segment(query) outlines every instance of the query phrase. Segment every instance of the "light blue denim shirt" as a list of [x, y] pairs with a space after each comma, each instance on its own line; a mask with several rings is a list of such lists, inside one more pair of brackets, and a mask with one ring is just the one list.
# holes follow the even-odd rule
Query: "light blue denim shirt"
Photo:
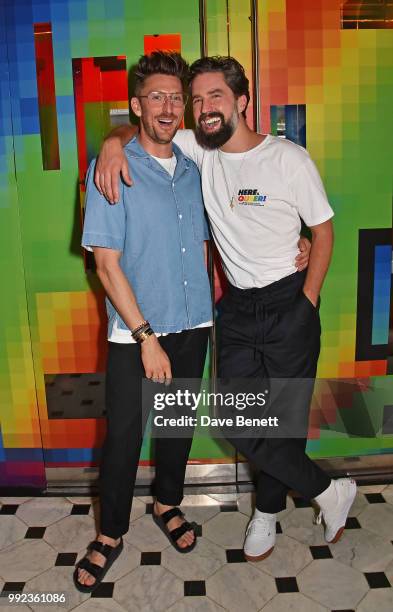
[[[194, 162], [187, 158], [177, 146], [172, 144], [177, 160], [174, 178], [142, 148], [137, 138], [133, 138], [125, 148], [134, 185], [129, 187], [121, 183], [119, 204], [110, 205], [93, 184], [95, 159], [90, 164], [86, 180], [86, 204], [82, 243], [84, 247], [100, 246], [121, 251], [120, 265], [132, 288], [144, 318], [148, 320], [154, 332], [163, 333], [189, 329], [212, 319], [212, 311], [210, 287], [203, 254], [203, 241], [210, 238], [203, 205], [199, 172]], [[108, 337], [110, 337], [115, 319], [119, 329], [129, 329], [107, 297], [106, 302], [108, 317]]]

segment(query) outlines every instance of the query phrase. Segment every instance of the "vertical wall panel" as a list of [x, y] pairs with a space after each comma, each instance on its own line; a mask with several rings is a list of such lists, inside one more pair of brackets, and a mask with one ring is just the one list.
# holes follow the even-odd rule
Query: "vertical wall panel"
[[[322, 293], [322, 346], [318, 372], [320, 377], [356, 380], [356, 376], [371, 377], [364, 394], [351, 385], [349, 394], [342, 393], [339, 386], [331, 387], [333, 393], [316, 394], [315, 413], [310, 417], [318, 420], [318, 404], [329, 411], [329, 423], [308, 441], [308, 449], [315, 457], [383, 452], [393, 447], [388, 436], [378, 439], [359, 436], [349, 440], [341, 426], [357, 414], [359, 419], [358, 431], [369, 432], [367, 420], [382, 424], [384, 408], [393, 384], [393, 378], [387, 374], [388, 354], [392, 355], [392, 346], [388, 344], [391, 280], [390, 275], [392, 235], [392, 174], [393, 140], [385, 136], [393, 132], [393, 37], [388, 14], [381, 15], [389, 3], [374, 3], [331, 0], [259, 0], [259, 78], [262, 133], [271, 132], [306, 146], [320, 171], [334, 212], [335, 244], [333, 259]], [[236, 34], [232, 34], [235, 0], [208, 0], [208, 53], [241, 55], [236, 48]], [[350, 10], [358, 10], [356, 29], [348, 29]], [[244, 13], [249, 3], [243, 2]], [[384, 19], [383, 27], [377, 20]], [[363, 430], [360, 424], [364, 416]]]
[[[81, 247], [81, 188], [88, 162], [98, 151], [102, 138], [113, 125], [126, 119], [128, 106], [127, 73], [144, 52], [145, 37], [160, 33], [159, 41], [174, 33], [182, 43], [182, 53], [189, 62], [199, 56], [198, 0], [170, 0], [170, 5], [161, 5], [154, 0], [76, 0], [6, 0], [7, 28], [0, 18], [3, 36], [8, 31], [8, 41], [0, 50], [9, 57], [9, 88], [7, 100], [2, 88], [0, 127], [7, 118], [8, 130], [0, 136], [0, 207], [14, 207], [2, 219], [0, 231], [9, 259], [4, 278], [12, 284], [7, 301], [3, 300], [0, 336], [4, 349], [0, 358], [2, 417], [0, 460], [6, 459], [0, 482], [16, 483], [36, 469], [35, 484], [44, 482], [43, 455], [47, 465], [88, 466], [97, 464], [105, 429], [105, 421], [88, 414], [90, 402], [98, 393], [99, 386], [83, 384], [88, 376], [91, 383], [98, 383], [105, 365], [106, 317], [101, 286], [93, 270], [85, 269]], [[57, 172], [42, 171], [41, 109], [47, 102], [56, 104], [58, 143], [61, 154], [61, 166]], [[43, 97], [37, 87], [34, 24], [51, 24], [54, 81], [45, 75]], [[191, 461], [233, 461], [233, 455], [212, 440], [199, 439], [194, 441]], [[72, 406], [69, 415], [48, 414], [46, 388], [50, 397], [63, 392], [61, 407]], [[52, 386], [57, 376], [78, 382], [87, 394], [82, 397], [78, 391], [68, 396], [69, 390]], [[144, 439], [141, 462], [151, 462], [150, 440]], [[73, 70], [73, 59], [81, 70], [79, 83]], [[56, 133], [53, 122], [48, 143], [52, 147]], [[14, 155], [19, 199], [16, 191]]]
[[[24, 262], [17, 185], [14, 160], [16, 135], [22, 126], [13, 110], [12, 82], [15, 77], [15, 65], [12, 59], [12, 51], [13, 30], [5, 4], [0, 2], [0, 228], [2, 284], [2, 292], [0, 303], [0, 485], [44, 488], [46, 482], [34, 371]], [[40, 152], [38, 147], [39, 166], [42, 173]], [[34, 63], [32, 77], [35, 87]], [[26, 85], [23, 93], [30, 94]]]
[[60, 162], [58, 132], [55, 85], [52, 37], [52, 26], [50, 22], [45, 23], [34, 23], [34, 30], [35, 54], [37, 81], [38, 99], [43, 170], [56, 170], [60, 169]]

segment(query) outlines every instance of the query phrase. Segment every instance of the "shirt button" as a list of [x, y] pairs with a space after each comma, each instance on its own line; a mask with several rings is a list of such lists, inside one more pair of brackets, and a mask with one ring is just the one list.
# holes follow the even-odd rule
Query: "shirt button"
[[186, 250], [183, 246], [182, 249], [183, 254]]
[[182, 214], [180, 214], [178, 215], [179, 219], [182, 219]]
[[185, 279], [184, 284], [185, 285], [187, 285], [187, 281]]

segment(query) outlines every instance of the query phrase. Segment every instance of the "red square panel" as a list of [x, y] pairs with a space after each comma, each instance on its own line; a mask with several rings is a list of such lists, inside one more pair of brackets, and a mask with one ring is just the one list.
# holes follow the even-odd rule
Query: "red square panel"
[[154, 51], [158, 50], [163, 51], [167, 51], [181, 53], [181, 34], [157, 34], [153, 35], [144, 35], [144, 53], [149, 54]]

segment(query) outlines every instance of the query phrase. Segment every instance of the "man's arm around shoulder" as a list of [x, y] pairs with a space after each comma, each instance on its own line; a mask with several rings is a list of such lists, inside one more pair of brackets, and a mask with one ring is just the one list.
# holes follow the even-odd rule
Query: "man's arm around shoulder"
[[95, 167], [94, 182], [99, 192], [112, 204], [119, 202], [119, 177], [121, 176], [126, 185], [131, 186], [132, 182], [126, 157], [123, 148], [138, 132], [138, 127], [130, 124], [125, 124], [112, 130], [102, 145], [98, 159]]

